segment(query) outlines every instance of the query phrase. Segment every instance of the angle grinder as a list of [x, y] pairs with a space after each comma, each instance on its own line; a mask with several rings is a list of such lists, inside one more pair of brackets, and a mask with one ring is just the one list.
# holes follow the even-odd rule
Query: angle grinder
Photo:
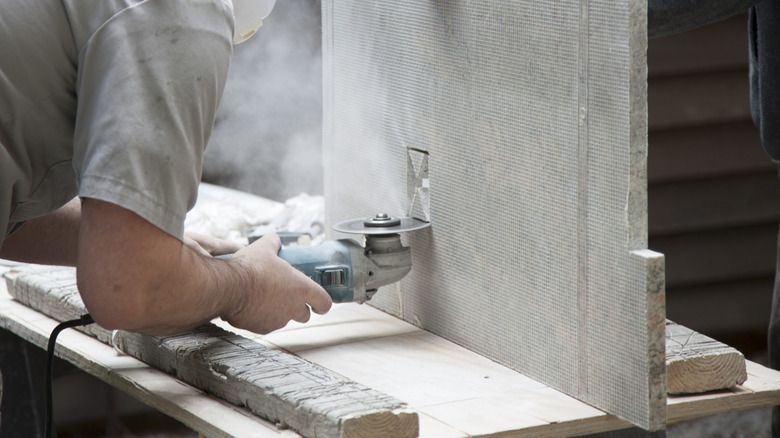
[[353, 239], [328, 240], [317, 246], [284, 248], [279, 251], [279, 256], [319, 284], [329, 293], [335, 303], [355, 302], [362, 303], [370, 299], [375, 294], [379, 287], [400, 281], [412, 268], [411, 249], [402, 245], [400, 233], [418, 230], [429, 227], [430, 223], [409, 217], [395, 218], [381, 212], [374, 217], [349, 220], [335, 225], [333, 230], [344, 233], [365, 235], [365, 248]]

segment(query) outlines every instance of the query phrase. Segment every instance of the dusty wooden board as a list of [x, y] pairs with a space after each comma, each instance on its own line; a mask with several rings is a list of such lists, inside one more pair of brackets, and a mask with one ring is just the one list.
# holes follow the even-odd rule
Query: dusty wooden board
[[[212, 325], [205, 325], [195, 330], [178, 336], [155, 337], [123, 332], [115, 333], [113, 341], [120, 350], [197, 387], [239, 406], [246, 406], [254, 413], [308, 437], [356, 437], [360, 436], [387, 437], [413, 437], [418, 435], [418, 417], [402, 402], [288, 353], [247, 339]], [[7, 275], [9, 292], [16, 299], [45, 313], [56, 313], [64, 319], [73, 319], [87, 312], [74, 290], [76, 279], [72, 268], [28, 267]]]
[[[405, 400], [419, 414], [421, 438], [465, 438], [476, 435], [491, 437], [563, 437], [624, 428], [628, 424], [498, 364], [370, 307], [350, 304], [337, 306], [326, 316], [313, 315], [312, 321], [305, 325], [294, 323], [268, 336], [261, 336], [233, 329], [257, 342], [284, 347], [322, 366], [330, 367], [358, 382]], [[111, 348], [86, 335], [66, 330], [59, 340], [58, 352], [80, 367], [168, 414], [210, 437], [235, 436], [299, 436], [289, 431], [280, 431], [245, 410], [220, 401], [130, 357], [120, 356]], [[748, 362], [748, 379], [745, 384], [728, 390], [693, 396], [670, 396], [668, 410], [670, 422], [780, 403], [780, 373]], [[10, 299], [3, 291], [5, 285], [0, 282], [0, 324], [42, 346], [55, 321]], [[247, 426], [241, 419], [251, 419], [263, 426]], [[78, 348], [74, 347], [73, 339], [79, 339]]]
[[668, 422], [670, 423], [723, 413], [768, 406], [780, 405], [780, 372], [765, 367], [750, 361], [746, 361], [747, 379], [743, 384], [725, 390], [702, 394], [688, 395], [668, 396]]
[[668, 394], [693, 394], [730, 388], [743, 383], [747, 378], [744, 355], [735, 349], [695, 331], [688, 328], [667, 320], [666, 329], [666, 357]]

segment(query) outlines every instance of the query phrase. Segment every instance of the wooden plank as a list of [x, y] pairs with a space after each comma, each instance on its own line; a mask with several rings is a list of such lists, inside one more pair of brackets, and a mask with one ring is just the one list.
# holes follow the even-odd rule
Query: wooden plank
[[667, 129], [686, 126], [749, 121], [751, 117], [750, 110], [748, 70], [743, 70], [696, 74], [677, 77], [654, 78], [648, 82], [648, 116], [649, 130]]
[[[114, 342], [121, 350], [153, 366], [239, 406], [246, 406], [254, 413], [308, 437], [413, 437], [418, 435], [417, 415], [409, 410], [403, 402], [310, 363], [298, 357], [239, 336], [212, 325], [205, 325], [191, 332], [175, 336], [157, 337], [121, 332], [114, 336]], [[47, 313], [56, 310], [48, 307], [52, 302], [67, 302], [67, 306], [55, 305], [58, 314], [76, 308], [75, 312], [64, 319], [71, 319], [87, 312], [72, 290], [76, 283], [74, 270], [45, 267], [33, 267], [9, 276], [8, 289], [12, 296], [23, 303]]]
[[650, 236], [649, 246], [655, 250], [664, 254], [668, 261], [666, 270], [667, 288], [681, 287], [725, 281], [766, 277], [774, 275], [778, 227], [775, 222], [765, 225], [714, 230], [680, 235], [660, 236]]
[[[398, 334], [354, 341], [354, 334], [368, 319], [385, 317], [383, 313], [366, 306], [343, 306], [337, 322], [325, 317], [316, 317], [306, 325], [294, 324], [263, 338], [281, 346], [296, 349], [300, 355], [364, 383], [407, 401], [415, 410], [459, 429], [472, 436], [501, 437], [534, 437], [573, 436], [628, 427], [626, 423], [604, 414], [591, 417], [595, 411], [586, 411], [583, 404], [569, 404], [570, 398], [560, 393], [555, 395], [503, 367], [440, 338], [421, 331], [406, 332], [400, 327], [388, 328], [388, 332]], [[763, 403], [780, 403], [777, 392], [768, 390], [772, 386], [780, 386], [780, 373], [771, 371], [762, 377], [751, 377], [743, 385], [727, 393], [734, 398], [734, 404], [711, 401], [712, 394], [702, 394], [676, 401], [668, 407], [669, 415], [675, 417], [698, 417], [747, 408]], [[315, 339], [301, 348], [300, 339]], [[711, 413], [697, 405], [699, 400], [711, 409]], [[534, 425], [534, 419], [550, 422]], [[329, 330], [327, 335], [317, 335], [324, 329]]]
[[685, 394], [698, 393], [729, 388], [743, 383], [747, 379], [744, 356], [735, 349], [683, 326], [667, 320], [666, 325], [666, 358], [668, 394]]
[[755, 172], [777, 172], [777, 165], [771, 161], [761, 145], [759, 131], [751, 121], [716, 125], [688, 127], [649, 132], [648, 178], [650, 185], [649, 191], [652, 195], [655, 184], [672, 182], [697, 178], [708, 178]]
[[768, 172], [684, 181], [654, 185], [648, 195], [648, 202], [651, 207], [649, 218], [650, 233], [655, 237], [671, 234], [745, 226], [770, 223], [777, 223], [780, 219], [780, 184], [776, 169], [772, 169]]
[[751, 409], [766, 406], [780, 405], [780, 391], [768, 388], [777, 387], [780, 381], [780, 372], [770, 369], [747, 360], [746, 365], [748, 378], [743, 385], [723, 390], [704, 394], [668, 396], [668, 422], [670, 423], [723, 413]]
[[[386, 389], [389, 395], [403, 394], [415, 400], [409, 405], [420, 413], [420, 436], [424, 438], [465, 438], [469, 436], [461, 427], [488, 437], [561, 437], [626, 428], [628, 424], [485, 358], [367, 306], [348, 304], [336, 306], [327, 316], [313, 315], [311, 323], [293, 324], [268, 336], [250, 335], [253, 341], [288, 346], [322, 366], [333, 366], [341, 374], [369, 387]], [[136, 397], [142, 394], [148, 403], [210, 437], [228, 436], [293, 437], [300, 436], [290, 431], [276, 430], [272, 424], [258, 419], [246, 410], [215, 399], [131, 357], [118, 355], [115, 350], [86, 335], [68, 330], [59, 339], [58, 353], [81, 367]], [[780, 403], [780, 373], [747, 362], [748, 380], [737, 388], [708, 394], [669, 398], [668, 414], [670, 419], [679, 420]], [[55, 321], [0, 294], [0, 324], [8, 325], [14, 320], [12, 331], [26, 338], [37, 338], [38, 345], [43, 345]], [[252, 427], [240, 422], [241, 416], [264, 425]], [[133, 380], [146, 376], [147, 371], [160, 380]], [[219, 404], [221, 410], [212, 411], [205, 402]], [[83, 345], [73, 349], [73, 338], [83, 340]], [[157, 407], [167, 403], [174, 414]], [[189, 414], [175, 413], [190, 408]], [[31, 326], [38, 335], [30, 335]]]
[[[47, 309], [44, 313], [60, 322], [77, 318], [87, 312], [80, 297], [75, 279], [76, 272], [75, 268], [59, 267], [41, 267], [27, 267], [35, 275], [29, 275], [17, 282], [18, 272], [12, 270], [4, 274], [9, 290], [17, 301], [21, 302], [34, 309]], [[95, 324], [87, 326], [74, 328], [95, 337], [110, 346], [112, 342], [112, 332]], [[50, 291], [53, 293], [41, 293], [44, 291]]]
[[[402, 328], [394, 328], [389, 332], [398, 334], [353, 342], [348, 341], [368, 317], [382, 319], [385, 314], [371, 307], [348, 305], [350, 312], [341, 314], [347, 318], [335, 323], [326, 316], [315, 318], [309, 324], [292, 326], [263, 338], [287, 348], [298, 348], [297, 339], [316, 338], [306, 348], [297, 350], [298, 355], [335, 371], [349, 374], [353, 379], [408, 402], [417, 412], [463, 432], [464, 436], [505, 437], [573, 436], [624, 428], [629, 424], [499, 364], [433, 334], [419, 329], [404, 333]], [[319, 332], [326, 327], [331, 331], [327, 336], [318, 336]], [[397, 319], [399, 327], [407, 324]]]
[[686, 74], [717, 70], [732, 70], [746, 67], [748, 65], [747, 14], [740, 14], [728, 19], [694, 30], [671, 36], [653, 39], [648, 42], [648, 63], [649, 77], [653, 77]]

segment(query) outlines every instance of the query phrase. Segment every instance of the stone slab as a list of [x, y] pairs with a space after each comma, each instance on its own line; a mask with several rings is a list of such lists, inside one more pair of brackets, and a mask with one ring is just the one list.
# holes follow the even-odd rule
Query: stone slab
[[657, 430], [665, 424], [666, 379], [664, 361], [664, 257], [647, 249], [646, 163], [647, 153], [646, 65], [646, 1], [433, 2], [362, 0], [327, 0], [323, 2], [325, 195], [328, 223], [384, 212], [399, 216], [412, 215], [431, 222], [432, 228], [407, 236], [414, 258], [414, 271], [400, 284], [382, 289], [370, 304], [642, 427]]

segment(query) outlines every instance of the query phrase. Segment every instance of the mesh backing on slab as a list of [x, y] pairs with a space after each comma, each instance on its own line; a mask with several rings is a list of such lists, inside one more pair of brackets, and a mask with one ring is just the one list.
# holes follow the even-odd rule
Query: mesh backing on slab
[[325, 189], [328, 223], [384, 212], [430, 219], [433, 228], [406, 236], [413, 250], [414, 270], [401, 284], [384, 288], [370, 303], [644, 428], [661, 429], [665, 421], [663, 256], [646, 250], [646, 11], [642, 1], [542, 1], [524, 2], [329, 0], [323, 2]]

